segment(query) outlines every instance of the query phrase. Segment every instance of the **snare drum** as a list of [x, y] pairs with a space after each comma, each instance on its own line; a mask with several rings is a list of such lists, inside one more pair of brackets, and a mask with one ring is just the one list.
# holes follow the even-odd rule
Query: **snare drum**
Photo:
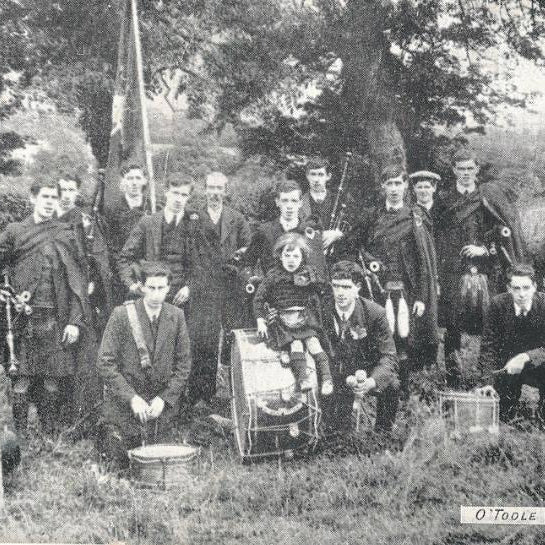
[[307, 362], [314, 387], [302, 399], [296, 390], [296, 381], [290, 369], [282, 366], [278, 353], [270, 349], [259, 339], [255, 330], [233, 330], [234, 338], [231, 355], [232, 415], [234, 426], [234, 435], [241, 459], [246, 460], [259, 457], [284, 455], [288, 456], [298, 449], [307, 449], [314, 446], [318, 439], [318, 428], [321, 414], [317, 394], [317, 382], [314, 361], [307, 353]]
[[173, 486], [178, 486], [187, 482], [188, 470], [188, 465], [199, 453], [200, 449], [189, 445], [179, 444], [154, 444], [136, 448], [128, 451], [131, 480], [140, 485], [154, 487], [158, 486], [164, 489]]

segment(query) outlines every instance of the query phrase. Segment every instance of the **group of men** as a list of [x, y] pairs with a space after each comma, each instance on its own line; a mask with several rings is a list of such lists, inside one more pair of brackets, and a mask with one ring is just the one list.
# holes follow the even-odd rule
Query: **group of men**
[[[524, 263], [524, 248], [517, 213], [496, 184], [476, 184], [479, 168], [474, 156], [464, 149], [453, 157], [454, 185], [437, 198], [438, 175], [425, 170], [408, 175], [401, 167], [389, 167], [382, 172], [383, 203], [373, 209], [358, 209], [352, 228], [345, 232], [335, 227], [330, 167], [325, 159], [313, 158], [306, 164], [307, 193], [291, 179], [280, 183], [276, 191], [277, 218], [252, 230], [244, 216], [224, 203], [229, 181], [221, 172], [213, 172], [205, 178], [205, 206], [192, 206], [193, 179], [180, 175], [167, 177], [162, 211], [146, 213], [146, 175], [142, 165], [130, 164], [121, 170], [119, 199], [106, 204], [103, 213], [83, 211], [77, 204], [81, 180], [65, 172], [54, 180], [38, 180], [31, 186], [32, 215], [22, 222], [10, 224], [0, 235], [0, 262], [8, 273], [14, 293], [29, 292], [32, 313], [14, 316], [15, 342], [19, 363], [13, 378], [13, 414], [17, 431], [26, 432], [29, 403], [35, 402], [44, 428], [53, 430], [61, 414], [67, 423], [73, 422], [95, 396], [102, 415], [101, 446], [109, 457], [126, 462], [126, 450], [151, 435], [167, 433], [182, 404], [186, 413], [196, 406], [210, 410], [214, 397], [220, 335], [228, 353], [230, 329], [255, 326], [241, 278], [263, 276], [274, 264], [273, 248], [280, 235], [293, 231], [305, 236], [311, 249], [309, 263], [326, 286], [322, 292], [323, 330], [333, 366], [334, 395], [323, 400], [324, 420], [340, 424], [349, 422], [354, 396], [370, 392], [378, 397], [376, 429], [392, 429], [400, 395], [409, 395], [409, 371], [436, 363], [439, 343], [438, 324], [445, 325], [446, 382], [453, 388], [463, 384], [463, 368], [459, 354], [461, 333], [486, 325], [481, 360], [488, 367], [506, 369], [507, 374], [497, 375], [497, 388], [502, 398], [502, 417], [512, 413], [528, 368], [534, 385], [541, 352], [545, 306], [536, 290], [534, 271]], [[539, 318], [510, 324], [507, 311], [494, 298], [487, 313], [491, 296], [506, 289], [510, 292], [500, 301], [513, 315], [539, 313]], [[355, 390], [346, 385], [346, 378], [361, 368], [368, 376]], [[104, 395], [88, 388], [95, 368], [104, 385]], [[414, 204], [408, 204], [410, 185], [414, 191]]]

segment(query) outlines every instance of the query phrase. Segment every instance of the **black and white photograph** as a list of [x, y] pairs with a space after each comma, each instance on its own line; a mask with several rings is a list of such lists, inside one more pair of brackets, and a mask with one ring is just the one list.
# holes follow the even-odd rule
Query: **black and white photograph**
[[540, 545], [545, 536], [545, 0], [1, 0], [0, 21], [0, 544], [281, 545]]

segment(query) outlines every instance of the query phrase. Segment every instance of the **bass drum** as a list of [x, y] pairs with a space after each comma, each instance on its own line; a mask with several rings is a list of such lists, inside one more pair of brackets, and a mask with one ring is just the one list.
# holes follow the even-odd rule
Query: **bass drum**
[[239, 453], [243, 461], [269, 456], [292, 455], [295, 450], [313, 448], [318, 440], [318, 430], [321, 414], [318, 401], [316, 373], [313, 359], [307, 353], [307, 361], [314, 387], [302, 397], [297, 393], [295, 380], [290, 369], [282, 366], [278, 353], [270, 349], [258, 338], [255, 330], [233, 330], [234, 338], [231, 355], [232, 413], [234, 436]]

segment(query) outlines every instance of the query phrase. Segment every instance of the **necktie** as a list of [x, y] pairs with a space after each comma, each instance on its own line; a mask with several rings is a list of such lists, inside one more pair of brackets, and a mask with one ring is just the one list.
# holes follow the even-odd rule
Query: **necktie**
[[346, 332], [348, 328], [348, 319], [346, 313], [340, 313], [339, 318], [340, 325], [340, 329], [339, 333], [342, 340], [343, 338], [344, 340]]
[[157, 315], [154, 315], [151, 321], [151, 329], [154, 340], [154, 343], [157, 336], [158, 328], [158, 319]]

